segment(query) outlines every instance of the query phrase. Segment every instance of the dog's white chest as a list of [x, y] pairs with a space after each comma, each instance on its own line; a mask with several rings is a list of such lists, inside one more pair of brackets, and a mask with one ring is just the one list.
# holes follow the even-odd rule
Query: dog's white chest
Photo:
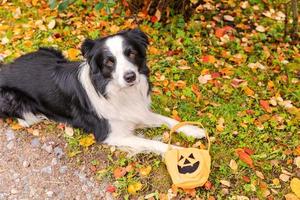
[[150, 98], [148, 94], [148, 90], [149, 86], [147, 81], [145, 77], [142, 76], [141, 80], [138, 84], [131, 87], [120, 89], [116, 88], [112, 85], [107, 88], [108, 100], [109, 103], [114, 107], [114, 111], [118, 114], [120, 120], [125, 121], [137, 122], [145, 115], [149, 112], [150, 104], [151, 103]]

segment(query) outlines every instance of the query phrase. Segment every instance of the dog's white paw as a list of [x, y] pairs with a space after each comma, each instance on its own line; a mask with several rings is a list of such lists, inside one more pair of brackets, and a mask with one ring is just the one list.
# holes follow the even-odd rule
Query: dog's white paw
[[184, 126], [180, 128], [179, 128], [177, 132], [182, 132], [187, 136], [191, 136], [197, 138], [201, 138], [206, 137], [205, 132], [205, 130], [196, 126], [188, 125], [186, 125]]

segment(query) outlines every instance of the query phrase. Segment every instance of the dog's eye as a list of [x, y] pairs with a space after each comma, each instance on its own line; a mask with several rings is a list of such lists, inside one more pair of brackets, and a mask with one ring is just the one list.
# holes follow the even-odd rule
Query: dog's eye
[[114, 63], [114, 59], [110, 58], [106, 61], [106, 63], [105, 64], [110, 67], [113, 67]]
[[134, 59], [136, 57], [136, 53], [132, 51], [132, 52], [129, 53], [129, 58]]

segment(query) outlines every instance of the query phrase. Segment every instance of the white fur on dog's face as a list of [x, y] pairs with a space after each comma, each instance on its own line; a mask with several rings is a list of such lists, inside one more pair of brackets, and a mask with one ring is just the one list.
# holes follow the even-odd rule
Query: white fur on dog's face
[[[140, 78], [140, 75], [138, 71], [138, 67], [132, 62], [129, 61], [129, 57], [125, 54], [126, 47], [124, 41], [124, 39], [120, 36], [109, 37], [105, 42], [105, 45], [114, 58], [114, 65], [115, 67], [113, 73], [112, 71], [112, 76], [113, 82], [117, 84], [120, 88], [131, 86], [139, 82]], [[135, 73], [136, 77], [135, 81], [129, 83], [125, 81], [124, 77], [126, 73], [131, 72]]]

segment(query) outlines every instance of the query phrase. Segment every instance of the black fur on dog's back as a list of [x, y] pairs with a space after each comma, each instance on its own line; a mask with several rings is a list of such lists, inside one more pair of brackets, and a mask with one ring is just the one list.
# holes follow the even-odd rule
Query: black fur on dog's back
[[19, 57], [13, 62], [2, 66], [0, 72], [0, 118], [13, 117], [22, 118], [23, 113], [43, 114], [48, 118], [57, 121], [68, 123], [75, 127], [80, 127], [89, 132], [94, 132], [96, 139], [101, 141], [105, 139], [109, 132], [109, 125], [106, 119], [99, 119], [90, 105], [89, 101], [78, 79], [78, 75], [81, 62], [70, 62], [64, 57], [60, 51], [48, 48], [41, 48], [37, 51]]

